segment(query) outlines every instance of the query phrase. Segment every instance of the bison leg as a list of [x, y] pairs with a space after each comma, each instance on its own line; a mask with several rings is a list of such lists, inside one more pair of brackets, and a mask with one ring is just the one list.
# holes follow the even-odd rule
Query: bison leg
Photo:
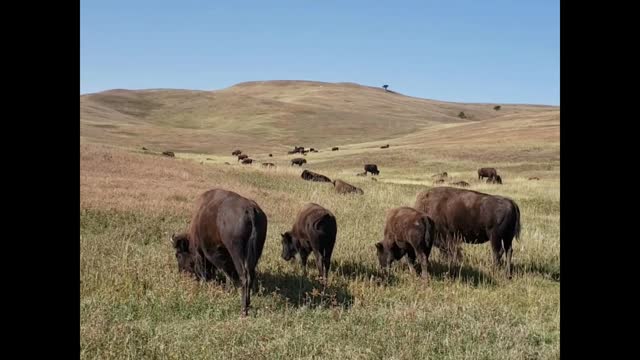
[[407, 256], [407, 262], [408, 262], [410, 266], [410, 270], [413, 274], [414, 271], [418, 275], [420, 270], [418, 265], [416, 262], [416, 252], [412, 249], [406, 249], [408, 250], [406, 254]]
[[506, 268], [507, 266], [506, 272], [508, 279], [512, 279], [512, 254], [513, 250], [512, 245], [512, 239], [506, 240], [508, 239], [503, 239], [503, 243], [506, 254]]
[[501, 263], [501, 259], [504, 252], [504, 250], [502, 242], [498, 235], [495, 232], [490, 235], [490, 241], [492, 249], [493, 254], [494, 266], [498, 267]]
[[432, 244], [424, 242], [420, 244], [416, 250], [417, 255], [419, 259], [421, 267], [421, 275], [423, 279], [428, 279], [428, 260], [432, 248]]

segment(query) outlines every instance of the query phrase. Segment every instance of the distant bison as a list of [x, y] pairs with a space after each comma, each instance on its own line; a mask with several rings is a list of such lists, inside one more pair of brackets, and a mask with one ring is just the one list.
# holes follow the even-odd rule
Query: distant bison
[[206, 158], [207, 162], [208, 161], [214, 160], [211, 158]]
[[245, 198], [236, 193], [220, 189], [213, 189], [202, 194], [198, 199], [196, 208], [187, 232], [171, 236], [171, 242], [176, 252], [176, 257], [179, 271], [193, 274], [202, 279], [212, 279], [217, 269], [223, 271], [227, 278], [227, 282], [242, 287], [242, 314], [246, 316], [250, 305], [250, 293], [255, 283], [256, 278], [255, 273], [256, 266], [261, 256], [267, 233], [267, 216], [255, 202]]
[[528, 178], [528, 180], [540, 180], [540, 178], [538, 177], [532, 177]]
[[252, 164], [253, 160], [254, 159], [246, 158], [242, 160], [242, 164]]
[[330, 150], [334, 151], [338, 151], [339, 149], [339, 147], [332, 147], [332, 149]]
[[273, 155], [271, 153], [267, 156], [272, 157]]
[[389, 146], [391, 145], [387, 144], [382, 146], [379, 148], [384, 149], [391, 147]]
[[307, 273], [306, 267], [309, 254], [313, 253], [315, 258], [317, 267], [324, 284], [326, 284], [330, 268], [332, 252], [335, 244], [337, 231], [337, 224], [335, 216], [328, 210], [317, 204], [313, 203], [308, 203], [298, 214], [291, 230], [281, 234], [282, 242], [282, 257], [285, 261], [289, 261], [298, 254], [300, 258], [305, 277]]
[[337, 193], [342, 194], [354, 193], [357, 194], [362, 195], [364, 194], [363, 190], [350, 184], [338, 179], [337, 179], [332, 182]]
[[166, 151], [162, 152], [162, 155], [170, 157], [175, 157], [175, 156], [174, 152], [170, 151]]
[[239, 155], [237, 157], [239, 162], [240, 161], [248, 158], [248, 155], [244, 154]]
[[451, 185], [463, 187], [469, 187], [470, 185], [470, 184], [464, 181], [460, 181], [452, 183], [451, 184]]
[[266, 163], [262, 163], [262, 166], [267, 167], [275, 167], [275, 164], [267, 162]]
[[228, 162], [223, 163], [226, 165], [232, 165]]
[[306, 159], [300, 158], [295, 158], [291, 160], [291, 166], [296, 165], [302, 166], [303, 164], [307, 163]]
[[242, 151], [240, 150], [234, 150], [232, 153], [233, 156], [236, 156], [242, 154]]
[[147, 151], [148, 149], [146, 147], [142, 147], [142, 150]]
[[301, 178], [305, 180], [317, 182], [332, 182], [330, 181], [332, 180], [325, 176], [308, 170], [304, 170], [301, 175]]
[[[399, 207], [390, 210], [387, 214], [383, 240], [375, 244], [377, 251], [377, 255], [380, 267], [384, 269], [390, 267], [393, 262], [401, 260], [406, 254], [409, 262], [414, 268], [417, 274], [421, 274], [424, 279], [428, 276], [428, 260], [434, 241], [434, 223], [425, 213], [409, 207]], [[415, 263], [417, 257], [420, 267]]]
[[446, 172], [441, 173], [432, 175], [432, 177], [448, 178], [446, 177], [448, 177], [448, 173]]
[[369, 172], [373, 175], [378, 175], [380, 172], [375, 164], [366, 164], [364, 165], [365, 175], [368, 171]]
[[502, 184], [502, 180], [500, 175], [496, 175], [495, 177], [489, 178], [487, 182], [489, 183], [496, 184]]
[[486, 177], [487, 178], [492, 178], [496, 176], [497, 174], [497, 170], [494, 168], [480, 168], [478, 171], [478, 179], [481, 180]]
[[503, 253], [506, 253], [507, 263], [507, 276], [511, 278], [512, 239], [518, 239], [521, 231], [520, 212], [518, 205], [511, 199], [505, 197], [487, 194], [469, 190], [450, 187], [437, 187], [426, 191], [420, 192], [417, 196], [414, 208], [425, 212], [435, 223], [435, 244], [443, 254], [451, 259], [451, 255], [455, 252], [455, 260], [459, 261], [462, 255], [460, 245], [461, 241], [472, 244], [480, 244], [490, 241], [493, 252], [494, 264], [500, 264]]

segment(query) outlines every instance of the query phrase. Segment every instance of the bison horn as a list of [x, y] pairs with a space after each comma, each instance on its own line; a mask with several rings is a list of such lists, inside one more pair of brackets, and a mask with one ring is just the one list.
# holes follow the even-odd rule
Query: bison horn
[[173, 233], [170, 238], [171, 239], [169, 239], [172, 245], [175, 245], [175, 233]]

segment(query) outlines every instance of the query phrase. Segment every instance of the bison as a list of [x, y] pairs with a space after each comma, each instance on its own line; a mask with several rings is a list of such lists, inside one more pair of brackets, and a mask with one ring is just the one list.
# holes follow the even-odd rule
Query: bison
[[300, 167], [304, 164], [307, 163], [306, 159], [300, 158], [295, 158], [291, 160], [291, 166], [295, 165], [299, 165]]
[[338, 151], [339, 149], [339, 147], [332, 147], [332, 149], [330, 150], [334, 151]]
[[324, 284], [328, 278], [328, 274], [330, 269], [331, 257], [336, 239], [337, 229], [337, 224], [335, 216], [328, 210], [317, 204], [313, 203], [308, 203], [298, 214], [291, 230], [281, 234], [282, 242], [282, 257], [285, 261], [289, 261], [298, 254], [300, 258], [305, 277], [307, 273], [306, 267], [309, 254], [313, 253], [315, 258], [317, 267]]
[[301, 175], [301, 178], [305, 180], [319, 182], [332, 182], [330, 181], [332, 180], [325, 176], [308, 170], [304, 170]]
[[[428, 274], [428, 260], [434, 241], [434, 223], [425, 213], [409, 207], [399, 207], [390, 210], [387, 214], [383, 240], [375, 244], [380, 267], [384, 269], [389, 268], [394, 261], [401, 260], [406, 254], [410, 263], [414, 268], [417, 274], [421, 274], [423, 278], [427, 278]], [[415, 261], [417, 257], [421, 268], [419, 268]]]
[[187, 232], [171, 236], [171, 242], [176, 252], [176, 257], [179, 271], [193, 274], [202, 279], [213, 279], [216, 270], [221, 270], [225, 275], [229, 284], [242, 287], [242, 315], [247, 316], [250, 303], [250, 293], [256, 281], [255, 269], [263, 250], [267, 232], [267, 217], [258, 204], [236, 193], [220, 189], [212, 189], [202, 194], [197, 201], [197, 205]]
[[267, 155], [270, 157], [274, 156], [270, 153]]
[[459, 181], [457, 182], [451, 183], [451, 185], [463, 187], [468, 187], [471, 185], [467, 182], [463, 181]]
[[529, 177], [528, 180], [540, 180], [540, 178], [538, 177]]
[[242, 151], [240, 150], [234, 150], [232, 153], [233, 156], [236, 156], [242, 154]]
[[382, 146], [379, 148], [384, 149], [391, 147], [389, 146], [391, 145], [387, 144]]
[[166, 151], [162, 152], [162, 155], [170, 157], [175, 157], [175, 156], [174, 152], [170, 151]]
[[487, 180], [488, 183], [497, 184], [502, 184], [502, 180], [500, 175], [496, 175], [495, 177], [492, 177]]
[[518, 239], [521, 231], [520, 212], [518, 205], [510, 198], [450, 187], [437, 187], [426, 191], [420, 192], [417, 196], [414, 208], [424, 212], [434, 221], [436, 238], [435, 244], [443, 254], [451, 259], [452, 252], [455, 251], [455, 260], [459, 261], [462, 254], [459, 245], [460, 241], [472, 244], [481, 244], [489, 241], [492, 247], [494, 262], [497, 266], [501, 261], [502, 255], [506, 252], [507, 266], [507, 276], [511, 279], [512, 241], [514, 237]]
[[369, 172], [373, 175], [378, 175], [380, 172], [375, 164], [366, 164], [364, 165], [365, 175], [368, 171]]
[[448, 177], [448, 173], [446, 172], [441, 173], [432, 175], [433, 178], [437, 177], [440, 178], [446, 178]]
[[480, 168], [478, 171], [478, 179], [481, 180], [486, 177], [487, 178], [492, 178], [496, 176], [497, 174], [497, 170], [494, 168]]
[[246, 158], [244, 159], [243, 159], [241, 163], [244, 164], [252, 164], [253, 160], [254, 159]]
[[240, 161], [248, 158], [248, 155], [244, 154], [239, 155], [237, 157], [239, 162]]
[[364, 194], [363, 190], [350, 184], [338, 179], [337, 179], [332, 182], [337, 193], [342, 194], [355, 193], [360, 195]]
[[142, 150], [147, 151], [148, 149], [146, 147], [142, 147]]

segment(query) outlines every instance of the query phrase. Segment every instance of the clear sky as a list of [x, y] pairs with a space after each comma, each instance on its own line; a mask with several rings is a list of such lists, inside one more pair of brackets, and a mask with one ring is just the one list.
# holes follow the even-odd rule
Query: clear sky
[[560, 17], [559, 0], [438, 0], [401, 1], [397, 0], [208, 0], [81, 0], [80, 35], [80, 94], [113, 89], [175, 88], [209, 90], [221, 89], [244, 81], [265, 80], [312, 80], [332, 82], [352, 82], [373, 86], [389, 85], [389, 89], [411, 96], [450, 101], [560, 105]]

